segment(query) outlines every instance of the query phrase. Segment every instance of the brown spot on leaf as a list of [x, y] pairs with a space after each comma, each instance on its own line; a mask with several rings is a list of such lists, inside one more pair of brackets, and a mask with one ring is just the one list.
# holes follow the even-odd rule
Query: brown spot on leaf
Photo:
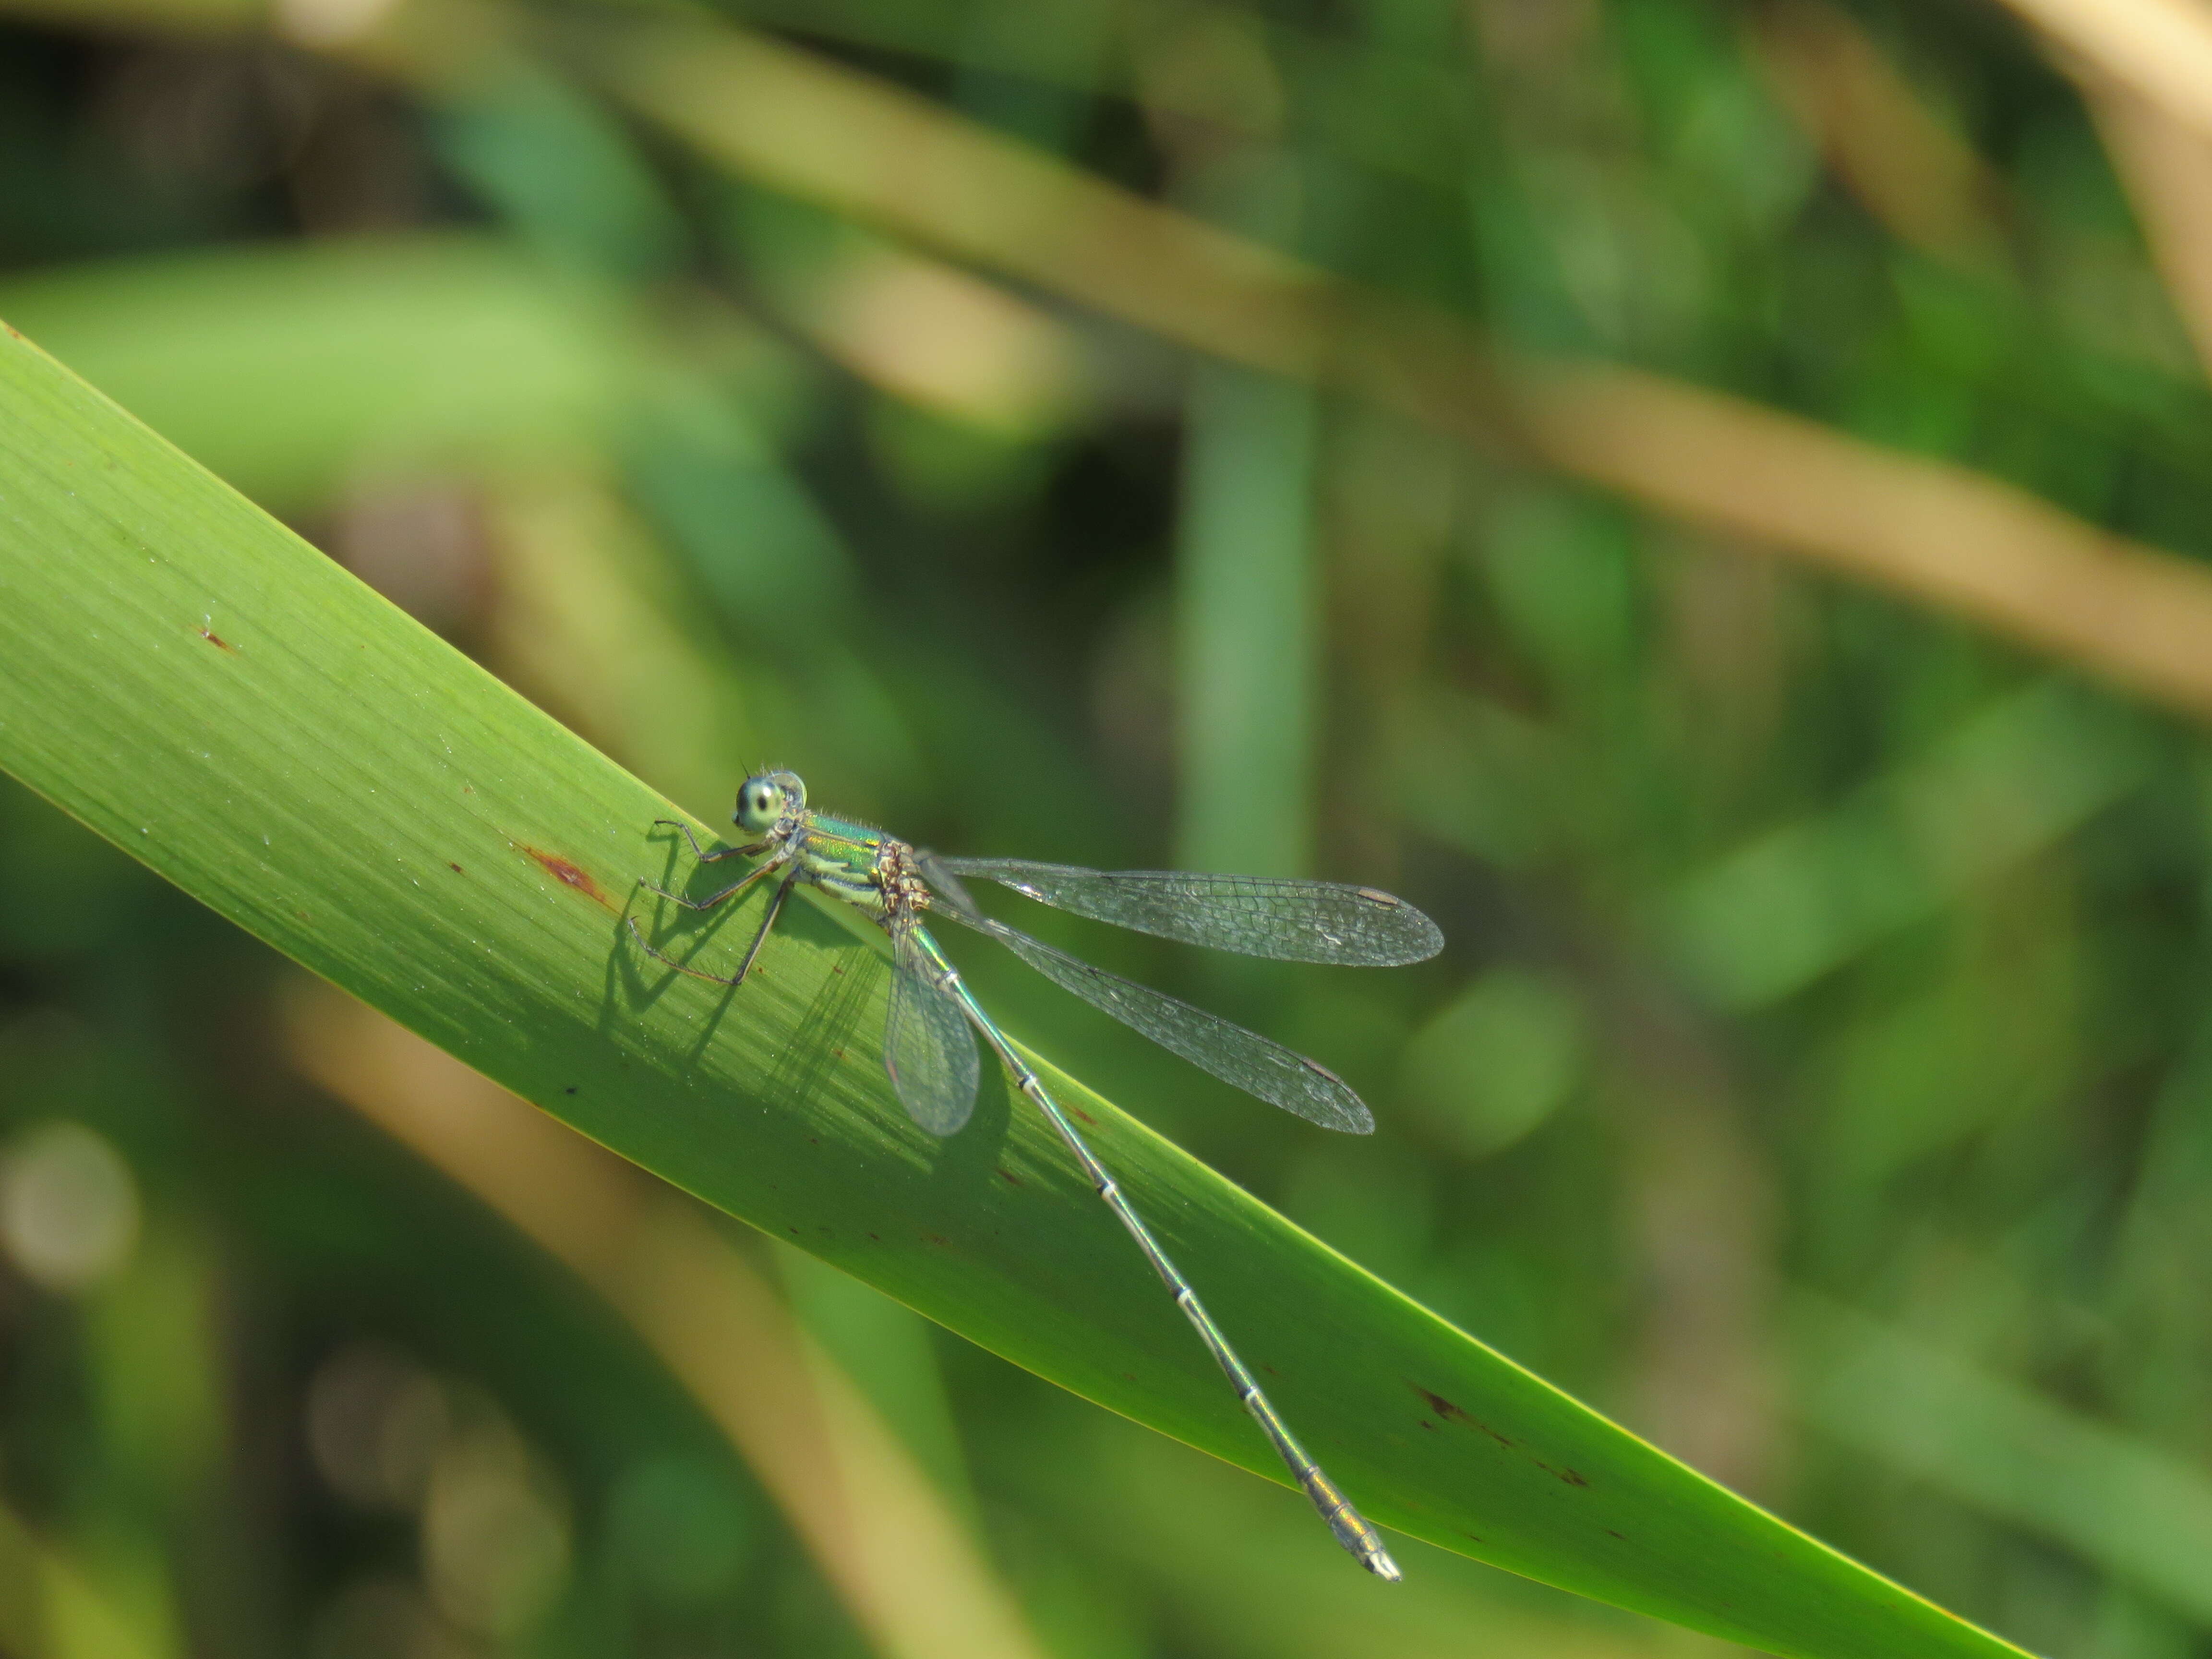
[[210, 628], [203, 626], [197, 630], [202, 638], [226, 653], [235, 655], [239, 653], [239, 648], [215, 633]]
[[1463, 1423], [1492, 1438], [1503, 1447], [1512, 1448], [1516, 1443], [1513, 1440], [1469, 1413], [1445, 1397], [1417, 1385], [1411, 1385], [1430, 1405], [1441, 1419]]
[[520, 849], [554, 878], [583, 894], [594, 902], [611, 910], [613, 907], [588, 872], [569, 860], [525, 845]]
[[448, 867], [457, 873], [465, 873], [462, 866], [457, 862], [449, 861]]
[[997, 1171], [1009, 1184], [1018, 1187], [1024, 1184], [1018, 1176], [1009, 1170], [1000, 1168]]

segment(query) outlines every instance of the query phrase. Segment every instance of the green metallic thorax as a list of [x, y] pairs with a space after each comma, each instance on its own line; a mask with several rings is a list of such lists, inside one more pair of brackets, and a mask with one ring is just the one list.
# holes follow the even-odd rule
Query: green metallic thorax
[[805, 811], [791, 834], [793, 860], [807, 878], [836, 896], [878, 918], [885, 913], [885, 850], [897, 844], [880, 830]]

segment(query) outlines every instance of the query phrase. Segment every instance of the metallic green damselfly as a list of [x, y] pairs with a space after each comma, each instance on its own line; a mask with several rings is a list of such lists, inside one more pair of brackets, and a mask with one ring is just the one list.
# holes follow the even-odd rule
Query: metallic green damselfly
[[894, 970], [884, 1046], [884, 1063], [903, 1107], [924, 1130], [948, 1136], [965, 1125], [975, 1100], [980, 1067], [972, 1025], [1047, 1119], [1168, 1288], [1250, 1413], [1343, 1547], [1371, 1572], [1393, 1582], [1402, 1576], [1376, 1532], [1299, 1443], [1115, 1182], [975, 998], [923, 924], [924, 915], [944, 915], [1003, 944], [1050, 979], [1177, 1054], [1261, 1099], [1332, 1129], [1367, 1133], [1372, 1115], [1347, 1084], [1318, 1063], [1181, 1000], [1085, 963], [982, 914], [962, 886], [962, 877], [993, 880], [1036, 901], [1137, 931], [1235, 952], [1290, 961], [1393, 966], [1429, 958], [1443, 946], [1441, 931], [1421, 912], [1379, 890], [1309, 881], [1164, 872], [1109, 872], [1006, 859], [941, 859], [874, 830], [810, 811], [802, 780], [787, 770], [748, 777], [739, 792], [732, 823], [753, 840], [708, 852], [676, 820], [700, 861], [759, 856], [766, 861], [730, 886], [697, 901], [643, 882], [646, 890], [693, 910], [708, 910], [781, 872], [762, 923], [735, 975], [708, 975], [654, 948], [632, 917], [629, 929], [647, 954], [690, 975], [734, 987], [744, 983], [793, 887], [810, 882], [875, 918], [892, 939]]

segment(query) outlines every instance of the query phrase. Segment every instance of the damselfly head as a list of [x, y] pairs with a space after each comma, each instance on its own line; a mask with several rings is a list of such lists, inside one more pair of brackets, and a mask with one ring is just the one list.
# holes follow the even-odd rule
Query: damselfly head
[[757, 774], [747, 779], [738, 791], [732, 822], [747, 833], [757, 834], [767, 833], [804, 808], [806, 795], [804, 783], [797, 775], [785, 770]]

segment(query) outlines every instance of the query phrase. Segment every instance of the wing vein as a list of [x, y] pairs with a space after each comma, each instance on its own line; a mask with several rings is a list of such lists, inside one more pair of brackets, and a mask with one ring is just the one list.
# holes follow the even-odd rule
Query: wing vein
[[1017, 859], [936, 860], [944, 872], [992, 880], [1034, 900], [1123, 927], [1227, 951], [1290, 961], [1371, 966], [1402, 965], [1433, 956], [1442, 948], [1443, 934], [1429, 917], [1403, 901], [1375, 889], [1298, 879], [1170, 872], [1103, 872]]
[[1370, 1133], [1374, 1126], [1371, 1113], [1354, 1091], [1333, 1073], [1283, 1045], [1177, 999], [1078, 959], [973, 909], [955, 905], [944, 911], [964, 925], [998, 940], [1034, 968], [1074, 994], [1212, 1075], [1267, 1102], [1323, 1127], [1350, 1133]]
[[981, 1072], [974, 1035], [959, 1002], [944, 985], [918, 926], [906, 925], [894, 935], [894, 971], [884, 1035], [884, 1060], [898, 1097], [914, 1121], [933, 1135], [950, 1136], [964, 1126], [973, 1110]]

